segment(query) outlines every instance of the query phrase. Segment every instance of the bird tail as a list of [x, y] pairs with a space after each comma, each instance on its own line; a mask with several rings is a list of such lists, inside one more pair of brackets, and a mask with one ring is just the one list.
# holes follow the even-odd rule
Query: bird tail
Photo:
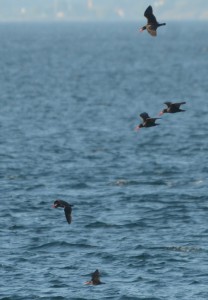
[[158, 25], [158, 27], [166, 25], [166, 23], [162, 23]]

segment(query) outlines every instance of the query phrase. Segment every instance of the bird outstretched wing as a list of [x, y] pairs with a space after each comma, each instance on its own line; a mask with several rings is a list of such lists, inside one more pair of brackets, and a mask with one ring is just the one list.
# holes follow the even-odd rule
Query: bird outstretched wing
[[150, 118], [146, 119], [145, 123], [148, 125], [153, 124], [155, 124], [155, 122], [157, 119], [161, 119], [159, 118]]
[[186, 104], [186, 102], [180, 102], [176, 103], [173, 103], [171, 104], [179, 108], [182, 104]]
[[152, 6], [148, 6], [144, 13], [144, 15], [147, 19], [148, 20], [148, 24], [153, 24], [157, 23], [156, 17], [154, 16]]
[[65, 212], [66, 219], [69, 224], [71, 224], [72, 219], [71, 214], [72, 210], [71, 206], [65, 206], [64, 210]]
[[149, 113], [144, 112], [140, 114], [140, 116], [144, 122], [151, 117], [147, 114]]
[[169, 107], [172, 105], [172, 102], [164, 102], [165, 106], [166, 104], [168, 108]]

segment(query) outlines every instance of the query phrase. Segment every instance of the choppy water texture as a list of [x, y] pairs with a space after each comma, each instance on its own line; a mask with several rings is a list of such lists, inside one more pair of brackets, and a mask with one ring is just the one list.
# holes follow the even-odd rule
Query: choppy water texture
[[[153, 38], [146, 33], [137, 33], [138, 23], [122, 24], [0, 24], [0, 71], [1, 100], [0, 129], [1, 185], [0, 220], [1, 247], [0, 254], [1, 299], [14, 300], [116, 299], [121, 300], [208, 299], [208, 205], [207, 201], [208, 141], [207, 136], [208, 120], [207, 115], [208, 23], [169, 23], [159, 30], [158, 38]], [[185, 113], [164, 116], [159, 122], [160, 126], [135, 132], [134, 127], [140, 122], [139, 114], [144, 111], [155, 117], [164, 106], [164, 101], [187, 101]], [[62, 209], [51, 209], [52, 202], [59, 197], [73, 204], [73, 223], [68, 226]], [[102, 275], [101, 280], [107, 284], [95, 287], [83, 285], [98, 267]]]

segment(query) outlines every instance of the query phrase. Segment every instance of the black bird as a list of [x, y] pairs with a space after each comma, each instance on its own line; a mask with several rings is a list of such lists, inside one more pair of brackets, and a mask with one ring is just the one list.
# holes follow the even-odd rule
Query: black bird
[[85, 282], [85, 284], [90, 285], [95, 285], [104, 284], [104, 283], [100, 281], [100, 274], [98, 270], [98, 268], [93, 274], [92, 272], [92, 277], [90, 281]]
[[55, 200], [54, 203], [53, 208], [63, 207], [64, 209], [67, 222], [70, 224], [72, 220], [71, 214], [72, 210], [72, 206], [74, 206], [70, 204], [65, 201], [61, 200]]
[[136, 128], [138, 131], [140, 128], [147, 127], [151, 127], [159, 125], [160, 124], [155, 123], [156, 120], [161, 118], [150, 118], [148, 114], [145, 112], [144, 112], [140, 114], [140, 116], [143, 120], [143, 123], [139, 124]]
[[180, 109], [180, 107], [182, 104], [186, 104], [186, 102], [173, 103], [171, 102], [165, 102], [164, 104], [168, 105], [166, 106], [168, 107], [164, 109], [158, 114], [161, 115], [165, 113], [171, 113], [184, 112], [185, 110]]
[[155, 15], [154, 17], [152, 6], [148, 6], [144, 13], [144, 15], [147, 19], [147, 24], [141, 28], [140, 29], [141, 32], [145, 30], [146, 29], [150, 35], [155, 36], [157, 35], [157, 28], [161, 26], [166, 25], [166, 23], [161, 23], [160, 25], [157, 21]]

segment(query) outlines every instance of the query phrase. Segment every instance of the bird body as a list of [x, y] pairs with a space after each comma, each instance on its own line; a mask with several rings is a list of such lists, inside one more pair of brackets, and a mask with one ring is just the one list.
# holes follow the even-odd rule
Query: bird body
[[100, 274], [98, 270], [98, 268], [93, 274], [92, 272], [92, 276], [91, 281], [88, 281], [84, 283], [87, 285], [94, 285], [105, 284], [101, 282], [100, 279]]
[[147, 19], [147, 24], [141, 28], [140, 29], [141, 32], [145, 30], [146, 29], [150, 35], [155, 36], [157, 35], [157, 28], [161, 26], [166, 25], [166, 23], [161, 23], [161, 24], [157, 22], [155, 15], [154, 17], [152, 6], [148, 6], [144, 13], [144, 15]]
[[74, 206], [70, 204], [65, 201], [61, 200], [55, 200], [54, 203], [53, 208], [63, 207], [64, 209], [65, 214], [67, 222], [70, 224], [71, 224], [72, 219], [71, 215], [72, 211], [72, 206]]
[[161, 118], [150, 118], [150, 116], [145, 112], [144, 112], [140, 114], [141, 119], [142, 117], [143, 123], [139, 124], [136, 128], [138, 131], [140, 128], [147, 127], [151, 127], [159, 125], [160, 124], [155, 123], [156, 120]]
[[167, 105], [167, 108], [164, 109], [158, 114], [161, 115], [165, 113], [171, 113], [184, 112], [185, 110], [180, 109], [180, 106], [184, 104], [186, 104], [186, 102], [180, 102], [176, 103], [168, 102], [163, 103]]

